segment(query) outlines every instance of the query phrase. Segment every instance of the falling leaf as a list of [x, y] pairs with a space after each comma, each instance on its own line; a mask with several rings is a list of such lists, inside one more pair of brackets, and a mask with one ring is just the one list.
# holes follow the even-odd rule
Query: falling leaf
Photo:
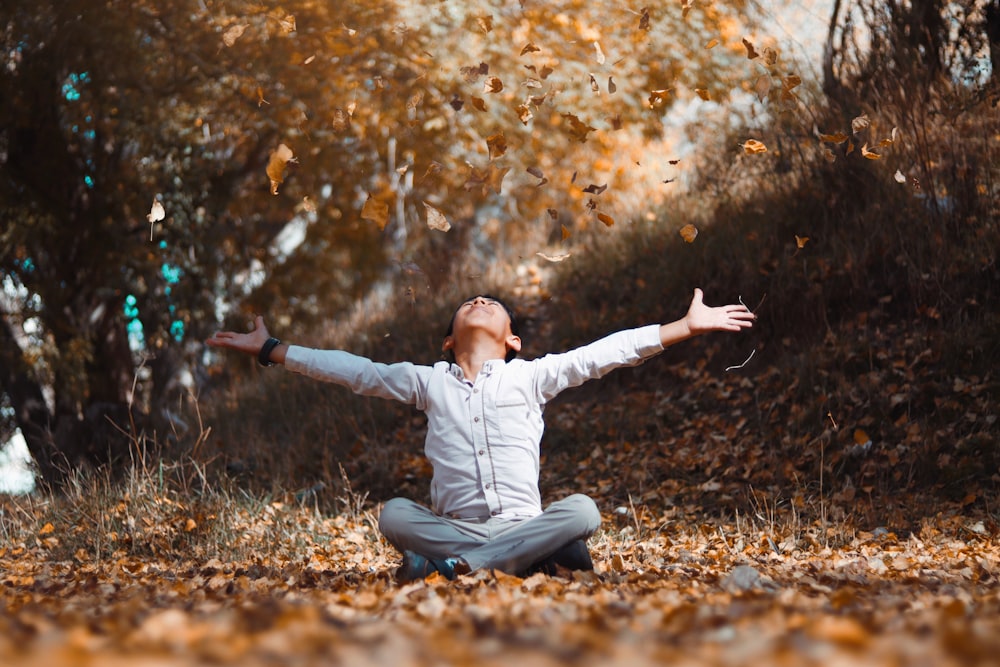
[[559, 214], [557, 210], [552, 208], [548, 208], [546, 211], [549, 216], [553, 221], [558, 220]]
[[155, 223], [165, 219], [165, 211], [163, 206], [160, 201], [154, 199], [151, 208], [150, 212], [147, 216], [147, 220], [151, 223]]
[[599, 93], [599, 87], [595, 77], [591, 72], [589, 75], [590, 86], [593, 93]]
[[483, 196], [491, 190], [497, 194], [501, 193], [503, 179], [509, 170], [509, 166], [498, 170], [492, 162], [483, 171], [470, 165], [470, 173], [463, 186], [465, 190], [470, 191], [477, 188], [481, 189]]
[[607, 189], [607, 183], [599, 186], [595, 184], [590, 184], [581, 191], [585, 193], [600, 195]]
[[639, 24], [638, 29], [644, 31], [650, 31], [650, 15], [648, 7], [643, 7], [640, 11], [640, 20]]
[[526, 104], [521, 104], [514, 108], [517, 113], [519, 119], [525, 126], [533, 117], [533, 113], [529, 105], [525, 103]]
[[612, 227], [615, 223], [614, 218], [604, 213], [598, 212], [597, 215], [598, 220], [608, 227]]
[[492, 15], [484, 15], [476, 18], [476, 22], [481, 31], [485, 33], [490, 33], [493, 29], [493, 19]]
[[526, 168], [526, 172], [533, 176], [537, 178], [544, 178], [544, 174], [540, 168], [533, 166]]
[[455, 111], [460, 111], [464, 106], [464, 101], [458, 94], [454, 94], [449, 104]]
[[375, 222], [380, 230], [384, 230], [389, 220], [389, 207], [387, 203], [379, 201], [373, 198], [371, 194], [369, 193], [361, 212], [361, 218]]
[[197, 529], [197, 522], [191, 518], [187, 518], [185, 524], [184, 528], [185, 532], [191, 532]]
[[894, 178], [897, 183], [904, 184], [906, 183], [906, 177], [901, 171], [897, 169], [894, 175]]
[[424, 201], [426, 213], [426, 219], [427, 225], [430, 229], [443, 232], [447, 232], [451, 229], [451, 225], [445, 216], [441, 211]]
[[564, 225], [560, 225], [561, 231], [561, 239], [564, 241], [570, 238], [571, 234], [569, 229]]
[[409, 97], [406, 103], [406, 108], [411, 117], [413, 116], [422, 102], [424, 96], [423, 91], [419, 90]]
[[582, 143], [586, 142], [588, 133], [597, 130], [579, 119], [576, 115], [568, 113], [562, 113], [561, 117], [567, 120], [569, 124], [565, 131], [574, 139]]
[[663, 103], [666, 99], [671, 89], [663, 89], [661, 90], [655, 90], [651, 91], [648, 101], [648, 105], [651, 109]]
[[463, 66], [459, 70], [464, 79], [469, 83], [475, 83], [482, 76], [488, 75], [489, 67], [487, 63], [483, 62], [476, 66]]
[[795, 237], [797, 248], [801, 249], [804, 248], [808, 241], [810, 240], [809, 237], [801, 237], [795, 234]]
[[598, 64], [605, 64], [605, 56], [598, 41], [594, 41], [593, 46], [595, 50], [595, 58]]
[[668, 160], [668, 164], [674, 166], [672, 165], [677, 165], [682, 160], [678, 159], [670, 159], [672, 160]]
[[838, 132], [833, 134], [820, 134], [819, 136], [820, 140], [824, 142], [837, 144], [842, 143], [848, 140], [848, 135], [842, 132]]
[[264, 104], [271, 104], [264, 98], [264, 91], [262, 87], [258, 86], [256, 91], [258, 98], [258, 109]]
[[711, 97], [709, 91], [704, 89], [696, 88], [695, 91], [700, 98], [705, 101], [710, 101]]
[[617, 88], [612, 76], [609, 76], [608, 81], [607, 87], [608, 87], [609, 94], [613, 94], [616, 92]]
[[872, 441], [868, 434], [864, 430], [859, 428], [854, 431], [853, 436], [854, 443], [859, 446], [864, 447], [868, 447], [872, 445]]
[[528, 53], [537, 52], [541, 50], [539, 47], [534, 44], [530, 42], [524, 46], [520, 51], [520, 55], [523, 56]]
[[303, 65], [308, 65], [312, 63], [315, 59], [317, 55], [312, 55], [308, 57], [303, 61]]
[[693, 6], [693, 0], [682, 0], [682, 18], [686, 18]]
[[752, 44], [747, 38], [742, 38], [742, 42], [747, 52], [747, 58], [751, 60], [756, 59], [759, 55]]
[[765, 47], [763, 53], [763, 58], [767, 65], [772, 66], [776, 63], [778, 56], [777, 52], [770, 47]]
[[279, 20], [279, 24], [283, 32], [287, 34], [291, 33], [296, 31], [296, 20], [294, 15], [286, 15], [285, 17]]
[[861, 114], [863, 115], [857, 117], [852, 120], [851, 124], [852, 130], [855, 134], [860, 132], [870, 126], [870, 120], [866, 114]]
[[342, 24], [342, 29], [347, 33], [349, 37], [353, 37], [357, 34], [357, 30], [353, 29], [349, 27], [344, 24]]
[[772, 84], [770, 75], [762, 75], [755, 80], [754, 91], [759, 101], [763, 102], [768, 95]]
[[685, 242], [689, 243], [693, 243], [698, 234], [698, 229], [694, 225], [689, 223], [683, 226], [679, 231], [679, 233]]
[[755, 154], [767, 152], [767, 148], [761, 141], [754, 139], [749, 139], [743, 144], [743, 148], [746, 154]]
[[278, 187], [283, 181], [286, 168], [288, 163], [297, 161], [291, 149], [286, 145], [281, 143], [276, 150], [271, 153], [268, 164], [266, 168], [266, 173], [270, 180], [271, 186], [271, 192], [274, 196], [278, 194]]
[[487, 142], [489, 154], [491, 160], [501, 157], [506, 153], [508, 147], [506, 139], [502, 131], [487, 138]]
[[872, 160], [877, 160], [881, 159], [881, 155], [872, 151], [868, 149], [867, 143], [862, 146], [861, 151], [862, 155], [866, 158]]
[[711, 49], [718, 45], [720, 43], [719, 39], [715, 38], [714, 38], [709, 41], [709, 42], [705, 44], [705, 49]]
[[484, 84], [483, 92], [488, 94], [493, 93], [497, 93], [503, 90], [503, 84], [500, 78], [496, 76], [488, 76]]
[[608, 121], [611, 126], [613, 131], [621, 130], [623, 126], [623, 122], [620, 113], [613, 116], [608, 117]]
[[55, 529], [53, 524], [51, 522], [47, 522], [38, 532], [39, 535], [48, 535], [54, 532]]
[[487, 112], [487, 107], [484, 99], [476, 96], [472, 96], [471, 100], [473, 108], [481, 112]]
[[557, 263], [561, 262], [571, 256], [571, 253], [567, 253], [555, 255], [550, 255], [543, 252], [536, 252], [536, 255], [550, 262]]
[[226, 30], [223, 36], [223, 41], [226, 47], [232, 47], [236, 42], [244, 33], [249, 26], [248, 24], [234, 24]]

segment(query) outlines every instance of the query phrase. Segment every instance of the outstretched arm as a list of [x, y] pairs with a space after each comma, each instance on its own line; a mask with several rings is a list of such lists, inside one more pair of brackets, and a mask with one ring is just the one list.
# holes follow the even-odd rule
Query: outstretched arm
[[696, 287], [688, 312], [683, 318], [660, 326], [660, 336], [662, 344], [666, 347], [698, 335], [712, 331], [738, 331], [752, 327], [756, 316], [742, 304], [734, 304], [717, 307], [709, 307], [703, 303], [703, 291]]
[[[227, 348], [258, 356], [263, 346], [271, 337], [264, 323], [263, 317], [258, 315], [255, 319], [253, 329], [248, 333], [243, 333], [228, 331], [217, 332], [210, 338], [206, 340], [206, 344], [213, 347]], [[271, 363], [283, 364], [288, 347], [287, 344], [282, 343], [273, 348], [268, 359]]]

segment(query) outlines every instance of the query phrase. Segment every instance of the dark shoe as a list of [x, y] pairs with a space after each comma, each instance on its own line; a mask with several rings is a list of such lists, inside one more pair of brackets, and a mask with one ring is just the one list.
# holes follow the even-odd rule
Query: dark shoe
[[546, 559], [538, 562], [530, 567], [527, 572], [528, 575], [541, 572], [549, 576], [557, 575], [559, 568], [574, 571], [590, 571], [594, 570], [593, 561], [584, 539], [574, 541], [562, 547]]
[[436, 571], [452, 581], [456, 576], [470, 573], [471, 569], [464, 559], [454, 557], [436, 560], [429, 559], [422, 555], [411, 551], [404, 551], [402, 563], [396, 572], [396, 578], [399, 583], [407, 583], [426, 578]]
[[432, 561], [421, 555], [415, 552], [409, 551], [404, 551], [402, 562], [395, 575], [398, 583], [407, 583], [425, 578], [438, 570]]

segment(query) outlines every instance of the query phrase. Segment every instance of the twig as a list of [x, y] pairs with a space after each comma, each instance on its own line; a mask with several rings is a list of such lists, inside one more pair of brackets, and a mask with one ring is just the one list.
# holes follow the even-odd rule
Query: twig
[[742, 368], [751, 360], [755, 353], [756, 349], [754, 348], [750, 354], [744, 362], [738, 365], [729, 366], [724, 370], [727, 372], [733, 370]]

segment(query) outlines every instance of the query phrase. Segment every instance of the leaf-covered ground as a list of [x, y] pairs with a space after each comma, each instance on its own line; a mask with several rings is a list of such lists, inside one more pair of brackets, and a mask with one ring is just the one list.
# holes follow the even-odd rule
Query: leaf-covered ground
[[[735, 526], [675, 516], [640, 517], [628, 509], [610, 514], [592, 544], [597, 560], [596, 572], [521, 578], [483, 571], [450, 582], [436, 575], [427, 581], [399, 586], [392, 577], [396, 554], [378, 538], [370, 511], [330, 517], [299, 505], [274, 502], [241, 517], [240, 541], [256, 545], [262, 536], [269, 545], [245, 552], [240, 561], [184, 557], [157, 542], [163, 528], [139, 520], [133, 540], [148, 540], [143, 549], [118, 549], [97, 559], [81, 550], [68, 557], [58, 528], [47, 523], [34, 538], [0, 548], [0, 654], [7, 666], [237, 664], [241, 665], [378, 664], [410, 665], [611, 664], [871, 664], [944, 665], [995, 664], [1000, 653], [1000, 558], [994, 526], [958, 516], [936, 518], [905, 539], [889, 531], [859, 532], [840, 546], [830, 546], [814, 527], [790, 534], [762, 524]], [[177, 530], [201, 530], [189, 522]]]

